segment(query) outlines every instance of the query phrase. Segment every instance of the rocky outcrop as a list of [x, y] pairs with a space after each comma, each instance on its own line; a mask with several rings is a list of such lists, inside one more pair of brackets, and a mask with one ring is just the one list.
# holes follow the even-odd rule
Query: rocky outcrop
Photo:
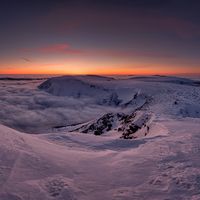
[[[150, 114], [145, 114], [141, 112], [137, 111], [130, 114], [118, 113], [115, 114], [111, 113], [107, 114], [100, 118], [87, 123], [82, 126], [74, 127], [74, 129], [71, 129], [70, 132], [93, 133], [91, 134], [97, 135], [101, 135], [110, 131], [121, 133], [121, 134], [120, 138], [127, 139], [134, 139], [140, 137], [146, 136], [148, 133], [150, 129], [149, 125], [152, 115]], [[140, 131], [139, 136], [137, 133]]]

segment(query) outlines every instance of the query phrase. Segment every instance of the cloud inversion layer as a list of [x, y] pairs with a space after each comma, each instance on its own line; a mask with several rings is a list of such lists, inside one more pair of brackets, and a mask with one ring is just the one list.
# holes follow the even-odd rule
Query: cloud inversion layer
[[45, 92], [38, 89], [37, 86], [45, 80], [21, 80], [11, 81], [1, 80], [0, 83], [0, 123], [23, 132], [31, 133], [35, 133], [40, 130], [49, 129], [55, 126], [60, 126], [84, 122], [91, 120], [113, 110], [113, 108], [99, 106], [94, 103], [93, 99], [87, 98], [81, 100], [68, 97], [59, 97], [53, 96]]

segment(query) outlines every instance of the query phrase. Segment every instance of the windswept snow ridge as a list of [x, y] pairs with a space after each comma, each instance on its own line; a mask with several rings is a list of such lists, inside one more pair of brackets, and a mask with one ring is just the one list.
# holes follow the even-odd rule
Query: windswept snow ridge
[[68, 96], [76, 98], [82, 98], [91, 97], [95, 98], [98, 104], [117, 105], [119, 104], [123, 101], [119, 99], [116, 93], [110, 88], [106, 88], [106, 84], [108, 81], [112, 81], [115, 79], [111, 78], [93, 75], [88, 75], [86, 76], [70, 76], [54, 77], [50, 79], [49, 79], [37, 87], [40, 89], [44, 89], [47, 92], [53, 95], [58, 96]]
[[196, 86], [200, 86], [200, 81], [194, 81], [189, 79], [176, 77], [168, 76], [155, 75], [153, 76], [138, 76], [130, 78], [130, 79], [146, 82], [156, 82], [171, 83], [185, 85]]
[[[81, 76], [64, 76], [60, 77], [54, 77], [49, 79], [37, 87], [40, 89], [44, 89], [49, 93], [56, 96], [72, 96], [76, 98], [78, 98], [81, 96], [93, 96], [97, 94], [99, 92], [104, 92], [108, 91], [106, 89], [95, 84], [89, 83], [83, 80], [81, 80]], [[109, 79], [107, 78], [107, 80], [111, 80]]]
[[[190, 89], [194, 90], [195, 86], [199, 88], [200, 86], [200, 82], [184, 78], [173, 77], [167, 76], [161, 76], [157, 75], [153, 76], [136, 76], [129, 79], [123, 80], [117, 80], [112, 78], [92, 75], [85, 76], [70, 76], [54, 77], [46, 81], [37, 87], [40, 89], [42, 89], [51, 94], [57, 96], [68, 96], [76, 98], [83, 98], [90, 97], [95, 99], [96, 103], [102, 105], [117, 106], [126, 107], [130, 105], [135, 108], [142, 104], [149, 99], [156, 95], [161, 101], [163, 97], [163, 93], [171, 97], [169, 98], [174, 99], [174, 102], [188, 92], [190, 94]], [[188, 86], [192, 86], [194, 88], [186, 88], [186, 92], [179, 88], [182, 86], [184, 87]], [[169, 88], [175, 84], [178, 85], [173, 88]]]
[[[43, 127], [42, 134], [28, 134], [17, 131], [2, 125], [0, 127], [0, 200], [66, 200], [100, 200], [104, 199], [113, 200], [140, 200], [157, 199], [162, 200], [171, 199], [196, 200], [200, 199], [200, 90], [199, 83], [188, 79], [181, 79], [176, 77], [156, 76], [140, 77], [136, 76], [130, 79], [116, 79], [99, 76], [89, 75], [87, 76], [65, 76], [52, 78], [39, 85], [40, 80], [28, 81], [14, 80], [10, 81], [0, 80], [1, 91], [0, 99], [1, 107], [0, 116], [5, 116], [5, 121], [17, 122], [19, 118], [28, 120], [22, 125], [38, 126]], [[47, 128], [42, 124], [44, 118], [51, 124]], [[40, 118], [38, 119], [35, 113], [40, 113]], [[31, 90], [25, 84], [31, 84]], [[63, 117], [54, 117], [61, 113]], [[50, 113], [45, 111], [54, 108]], [[33, 119], [38, 123], [32, 124]], [[72, 123], [67, 126], [69, 119]], [[65, 119], [66, 113], [69, 117]], [[21, 108], [24, 109], [21, 115]]]
[[[167, 134], [168, 131], [161, 125], [157, 123], [152, 123], [152, 118], [153, 118], [152, 114], [145, 113], [137, 111], [135, 112], [127, 115], [123, 113], [119, 113], [113, 114], [111, 113], [107, 114], [100, 118], [84, 124], [82, 125], [63, 127], [62, 130], [63, 131], [75, 132], [88, 133], [96, 135], [101, 135], [107, 133], [109, 136], [109, 132], [111, 132], [116, 135], [120, 138], [127, 139], [134, 139], [138, 138], [149, 137], [159, 135], [163, 135]], [[153, 127], [153, 131], [151, 130]]]
[[88, 98], [86, 97], [94, 98], [97, 104], [101, 105], [118, 106], [126, 106], [130, 103], [136, 98], [139, 93], [137, 89], [135, 90], [129, 87], [127, 88], [122, 88], [121, 89], [119, 81], [112, 78], [110, 78], [101, 76], [92, 75], [88, 75], [84, 76], [70, 76], [54, 77], [49, 79], [37, 87], [40, 89], [42, 89], [51, 94], [55, 96], [67, 96], [77, 98]]
[[[182, 121], [173, 119], [159, 118], [160, 124], [163, 124], [170, 133], [162, 136], [157, 135], [133, 140], [125, 140], [113, 138], [107, 134], [105, 137], [96, 137], [91, 134], [84, 134], [76, 132], [72, 132], [60, 131], [56, 133], [49, 133], [38, 135], [32, 135], [18, 132], [0, 125], [0, 134], [1, 138], [0, 145], [0, 199], [5, 200], [15, 199], [20, 200], [32, 199], [43, 200], [48, 200], [52, 199], [61, 200], [68, 199], [75, 200], [79, 199], [83, 200], [120, 199], [182, 199], [200, 199], [199, 189], [200, 185], [200, 168], [199, 159], [200, 153], [199, 148], [200, 140], [199, 133], [199, 120], [191, 120], [183, 119]], [[141, 125], [141, 120], [144, 116], [140, 113], [136, 121], [137, 125]], [[155, 133], [158, 129], [155, 124], [149, 130]]]
[[[96, 104], [116, 107], [121, 108], [121, 112], [126, 115], [130, 115], [136, 111], [141, 111], [154, 114], [155, 115], [162, 114], [175, 117], [187, 117], [200, 118], [200, 108], [199, 104], [200, 100], [200, 87], [199, 82], [184, 78], [165, 76], [161, 76], [157, 75], [153, 76], [135, 76], [131, 78], [122, 80], [99, 76], [89, 75], [87, 76], [69, 76], [55, 77], [48, 80], [39, 86], [40, 89], [43, 89], [53, 95], [72, 96], [75, 98], [82, 99], [89, 97], [95, 100]], [[111, 128], [106, 129], [102, 127], [95, 130], [93, 134], [100, 135]], [[125, 137], [129, 134], [124, 133]]]

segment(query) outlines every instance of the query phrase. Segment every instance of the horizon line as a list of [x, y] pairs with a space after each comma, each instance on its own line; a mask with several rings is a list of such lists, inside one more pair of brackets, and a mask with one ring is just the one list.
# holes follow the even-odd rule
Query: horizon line
[[106, 76], [110, 75], [115, 76], [119, 75], [120, 77], [120, 75], [129, 76], [136, 76], [145, 75], [149, 76], [158, 75], [200, 75], [200, 73], [160, 73], [154, 74], [156, 73], [146, 74], [122, 74], [124, 73], [120, 74], [101, 74], [97, 73], [99, 74], [91, 73], [80, 74], [66, 73], [0, 73], [0, 75], [75, 75], [73, 76], [78, 75], [93, 75]]

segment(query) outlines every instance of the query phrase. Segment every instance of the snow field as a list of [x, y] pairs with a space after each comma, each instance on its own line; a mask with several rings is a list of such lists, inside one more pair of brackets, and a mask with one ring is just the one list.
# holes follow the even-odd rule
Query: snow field
[[[113, 95], [106, 96], [106, 106], [111, 106], [113, 111], [86, 122], [75, 125], [46, 129], [41, 130], [44, 134], [29, 134], [17, 131], [2, 125], [0, 127], [0, 199], [5, 200], [47, 200], [51, 199], [92, 200], [112, 199], [116, 200], [141, 199], [157, 199], [161, 200], [172, 199], [189, 199], [193, 200], [200, 199], [200, 120], [199, 116], [200, 90], [199, 86], [188, 80], [172, 79], [168, 77], [153, 77], [153, 81], [146, 78], [141, 78], [126, 80], [118, 80], [95, 76], [82, 76], [77, 78], [84, 83], [84, 95], [76, 96], [76, 84], [73, 89], [75, 100], [83, 101], [86, 94], [98, 101], [100, 97], [105, 97], [101, 94], [108, 91], [112, 94], [116, 94], [115, 98], [108, 99]], [[63, 86], [58, 78], [59, 87], [56, 83], [56, 93]], [[92, 89], [93, 93], [88, 93], [91, 83], [96, 87]], [[96, 98], [97, 87], [103, 88]], [[76, 79], [70, 77], [70, 84]], [[78, 81], [77, 89], [82, 83]]]

